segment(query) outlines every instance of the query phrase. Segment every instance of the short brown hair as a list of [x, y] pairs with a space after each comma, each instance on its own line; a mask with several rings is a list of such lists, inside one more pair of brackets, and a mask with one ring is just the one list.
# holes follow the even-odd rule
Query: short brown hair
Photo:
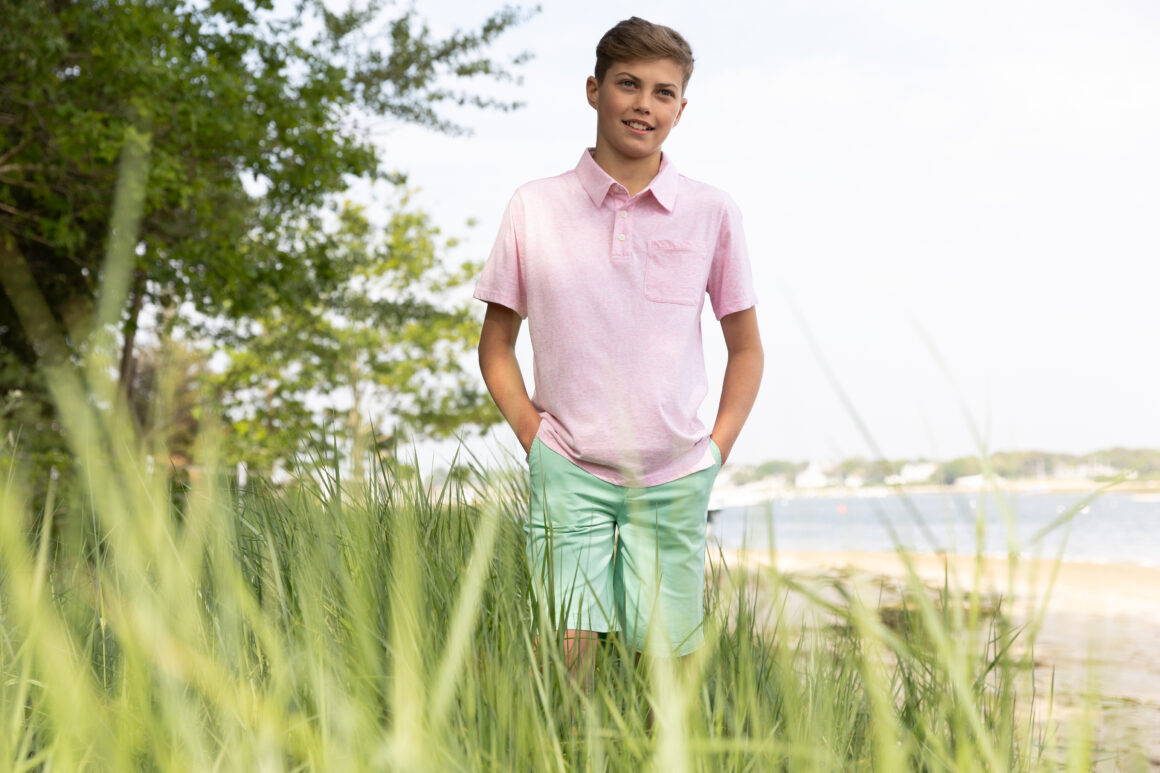
[[677, 62], [683, 70], [682, 92], [684, 90], [693, 71], [694, 60], [690, 44], [673, 29], [634, 16], [617, 24], [605, 33], [596, 47], [595, 79], [600, 84], [614, 61], [649, 60], [668, 58]]

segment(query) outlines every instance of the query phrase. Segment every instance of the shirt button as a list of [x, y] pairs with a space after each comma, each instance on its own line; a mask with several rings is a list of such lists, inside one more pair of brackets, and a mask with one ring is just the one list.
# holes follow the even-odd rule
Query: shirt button
[[620, 213], [620, 217], [622, 218], [626, 218], [628, 213], [624, 210], [623, 209]]
[[626, 237], [625, 234], [621, 233], [622, 234], [618, 234], [618, 240], [623, 241], [627, 238]]

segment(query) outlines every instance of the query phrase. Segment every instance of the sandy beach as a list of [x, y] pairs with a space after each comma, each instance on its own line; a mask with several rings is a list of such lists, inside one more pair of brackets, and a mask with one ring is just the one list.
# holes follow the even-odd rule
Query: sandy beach
[[[964, 591], [976, 586], [990, 598], [1002, 597], [1007, 616], [1017, 625], [1040, 623], [1034, 642], [1034, 669], [1039, 719], [1048, 716], [1046, 701], [1054, 678], [1055, 699], [1051, 711], [1061, 742], [1086, 705], [1085, 695], [1098, 694], [1095, 723], [1102, 747], [1142, 746], [1151, 769], [1160, 769], [1160, 569], [1124, 564], [1055, 563], [1050, 561], [1022, 560], [1013, 569], [1005, 559], [984, 559], [979, 565], [973, 556], [910, 555], [916, 576], [929, 589], [941, 588], [946, 576], [951, 587]], [[726, 565], [775, 571], [823, 591], [838, 578], [870, 605], [898, 598], [908, 573], [898, 553], [884, 553], [722, 550]], [[782, 603], [783, 625], [809, 625], [818, 623], [815, 605], [784, 590], [775, 595], [766, 591], [758, 604], [771, 617]]]

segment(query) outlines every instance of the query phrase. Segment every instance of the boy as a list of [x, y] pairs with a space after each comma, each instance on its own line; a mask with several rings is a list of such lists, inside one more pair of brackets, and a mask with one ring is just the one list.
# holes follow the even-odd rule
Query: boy
[[[682, 115], [694, 58], [688, 43], [674, 30], [634, 17], [610, 29], [598, 44], [595, 74], [586, 83], [588, 101], [597, 112], [597, 139], [572, 172], [520, 186], [508, 205], [499, 234], [474, 295], [488, 304], [479, 344], [480, 369], [490, 393], [528, 455], [531, 490], [526, 548], [538, 594], [546, 594], [554, 620], [565, 628], [565, 656], [573, 676], [587, 684], [598, 632], [622, 630], [631, 646], [663, 655], [688, 655], [700, 646], [708, 496], [717, 472], [727, 458], [756, 397], [763, 366], [751, 277], [738, 210], [724, 193], [679, 175], [661, 148]], [[721, 399], [711, 434], [697, 419], [697, 410], [707, 391], [699, 318], [707, 291], [729, 350]], [[535, 396], [530, 400], [513, 350], [523, 317], [529, 321], [534, 360]]]

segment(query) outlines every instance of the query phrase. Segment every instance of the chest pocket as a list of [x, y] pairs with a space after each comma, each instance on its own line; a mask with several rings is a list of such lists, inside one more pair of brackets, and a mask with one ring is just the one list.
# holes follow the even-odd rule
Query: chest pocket
[[707, 243], [693, 240], [655, 240], [648, 242], [643, 281], [645, 297], [651, 301], [692, 306], [700, 305], [706, 289], [710, 258]]

